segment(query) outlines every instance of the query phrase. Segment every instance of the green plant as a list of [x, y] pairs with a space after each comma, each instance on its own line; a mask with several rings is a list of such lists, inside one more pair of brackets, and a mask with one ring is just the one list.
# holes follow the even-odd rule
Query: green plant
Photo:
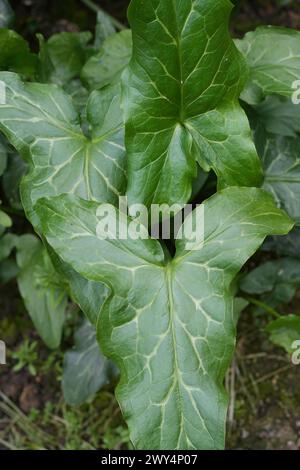
[[[104, 354], [118, 366], [121, 378], [116, 393], [135, 447], [146, 449], [220, 449], [224, 447], [228, 398], [224, 386], [224, 378], [233, 355], [238, 315], [236, 275], [269, 235], [286, 235], [300, 219], [299, 206], [295, 201], [300, 190], [298, 162], [299, 126], [293, 122], [300, 110], [290, 101], [295, 92], [294, 81], [300, 73], [300, 33], [280, 28], [260, 28], [234, 43], [227, 30], [232, 5], [226, 0], [197, 0], [182, 2], [175, 0], [132, 0], [129, 11], [131, 29], [117, 33], [106, 17], [93, 45], [90, 35], [85, 33], [57, 35], [46, 42], [40, 37], [40, 55], [33, 58], [17, 34], [4, 29], [2, 35], [12, 46], [14, 60], [5, 57], [5, 70], [0, 77], [6, 88], [6, 102], [0, 106], [0, 129], [29, 168], [20, 185], [22, 203], [27, 217], [42, 241], [29, 237], [30, 250], [17, 241], [20, 290], [32, 319], [47, 345], [54, 348], [60, 344], [68, 296], [80, 306], [90, 323], [84, 323], [76, 335], [76, 349], [66, 355], [63, 380], [65, 395], [71, 403], [78, 404], [86, 400], [108, 381], [109, 372], [117, 370], [96, 348], [96, 338]], [[282, 259], [261, 266], [240, 280], [240, 290], [250, 295], [273, 294], [260, 300], [247, 297], [248, 302], [269, 303], [269, 313], [282, 302], [289, 302], [300, 283], [298, 261]], [[164, 204], [161, 222], [167, 214], [166, 205], [194, 203], [207, 194], [211, 195], [185, 219], [182, 228], [184, 236], [175, 243], [148, 238], [152, 227], [141, 220], [141, 209], [133, 204]], [[287, 316], [268, 328], [272, 338], [285, 347], [288, 339], [278, 340], [278, 331], [286, 321], [293, 332], [298, 331], [298, 318]], [[99, 209], [108, 211], [106, 225], [117, 237], [105, 238], [98, 235]], [[126, 194], [131, 208], [128, 216], [117, 209], [119, 197]], [[117, 231], [128, 224], [134, 237], [122, 238]], [[204, 218], [203, 237], [193, 239], [194, 230]], [[82, 363], [81, 383], [74, 370], [75, 363]], [[273, 243], [281, 247], [289, 242], [274, 238]], [[274, 109], [285, 111], [274, 120]], [[275, 41], [280, 45], [277, 51], [269, 46]], [[291, 278], [281, 274], [286, 265]], [[72, 61], [64, 60], [72, 51]]]
[[16, 361], [16, 363], [13, 368], [16, 373], [24, 368], [28, 368], [29, 373], [33, 376], [37, 374], [36, 364], [38, 359], [37, 346], [37, 341], [30, 341], [26, 338], [20, 345], [18, 349], [11, 353], [11, 357]]

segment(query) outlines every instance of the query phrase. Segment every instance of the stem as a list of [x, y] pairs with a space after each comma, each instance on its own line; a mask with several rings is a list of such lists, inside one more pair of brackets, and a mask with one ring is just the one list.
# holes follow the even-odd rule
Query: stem
[[254, 305], [255, 305], [261, 308], [267, 312], [268, 313], [277, 318], [281, 318], [281, 315], [274, 309], [263, 302], [253, 298], [248, 298], [247, 296], [246, 300], [247, 300]]
[[118, 30], [122, 30], [126, 29], [125, 25], [124, 25], [115, 18], [109, 14], [91, 0], [81, 0], [81, 2], [87, 6], [89, 8], [96, 13], [100, 12], [109, 18], [111, 22]]

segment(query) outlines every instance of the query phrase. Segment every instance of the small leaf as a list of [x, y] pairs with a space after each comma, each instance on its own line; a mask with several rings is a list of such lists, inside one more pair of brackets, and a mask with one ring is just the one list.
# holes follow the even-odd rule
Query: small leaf
[[[267, 133], [290, 137], [297, 137], [300, 133], [300, 106], [293, 104], [290, 98], [280, 97], [282, 96], [271, 95], [273, 96], [267, 96], [264, 101], [255, 106], [251, 106], [252, 116], [249, 117], [255, 120], [253, 128], [256, 128], [258, 124], [262, 126]], [[253, 118], [253, 112], [254, 111], [255, 115]]]
[[125, 30], [108, 37], [104, 42], [98, 53], [90, 58], [82, 69], [81, 78], [84, 84], [90, 89], [100, 89], [108, 85], [118, 83], [123, 71], [130, 61], [132, 53], [132, 35], [130, 30]]
[[296, 258], [300, 258], [300, 227], [295, 227], [289, 234], [283, 237], [269, 237], [263, 247], [265, 251], [275, 251], [278, 255]]
[[259, 160], [252, 141], [248, 120], [238, 100], [247, 76], [247, 67], [243, 58], [234, 45], [229, 33], [228, 24], [232, 6], [227, 0], [204, 0], [184, 1], [132, 0], [129, 9], [129, 18], [133, 34], [133, 55], [129, 66], [123, 74], [123, 103], [126, 127], [126, 145], [128, 156], [128, 203], [143, 203], [148, 206], [152, 203], [186, 203], [191, 195], [192, 181], [196, 176], [196, 160], [206, 172], [211, 168], [217, 174], [220, 186], [256, 186], [260, 184], [262, 173]]
[[295, 90], [293, 84], [300, 76], [300, 58], [299, 54], [300, 44], [300, 32], [295, 30], [277, 27], [264, 26], [258, 28], [253, 32], [247, 33], [243, 39], [234, 41], [237, 46], [246, 59], [247, 63], [250, 68], [250, 76], [246, 87], [241, 96], [242, 99], [250, 104], [258, 104], [266, 95], [277, 94], [291, 98]]
[[[234, 305], [231, 284], [237, 272], [262, 243], [266, 235], [271, 233], [286, 234], [292, 226], [290, 219], [275, 206], [271, 196], [262, 190], [250, 188], [228, 188], [204, 202], [205, 224], [204, 245], [195, 243], [191, 252], [191, 224], [184, 225], [184, 240], [178, 240], [175, 259], [168, 261], [159, 242], [152, 239], [104, 239], [97, 236], [99, 204], [83, 200], [71, 195], [39, 200], [36, 209], [40, 217], [43, 232], [48, 242], [63, 260], [79, 273], [91, 280], [106, 283], [112, 291], [98, 318], [98, 332], [102, 349], [118, 366], [121, 372], [121, 380], [116, 393], [131, 432], [131, 438], [138, 449], [219, 449], [224, 447], [226, 413], [228, 400], [223, 385], [225, 374], [232, 358], [235, 340], [235, 326]], [[118, 223], [121, 217], [115, 209], [114, 216], [111, 211], [110, 223]], [[203, 210], [200, 206], [190, 216], [195, 223]], [[136, 229], [143, 230], [133, 222]]]
[[10, 217], [4, 212], [1, 209], [0, 212], [0, 226], [7, 228], [8, 228], [12, 226], [12, 221]]
[[83, 66], [91, 53], [91, 49], [88, 45], [92, 37], [91, 32], [82, 32], [78, 33], [68, 32], [64, 32], [53, 35], [46, 43], [41, 35], [39, 35], [40, 47], [40, 73], [44, 81], [60, 84], [66, 84], [72, 79], [79, 76]]
[[0, 28], [7, 28], [11, 26], [12, 26], [13, 22], [14, 22], [15, 16], [13, 11], [8, 0], [0, 0]]
[[15, 234], [8, 233], [6, 234], [0, 238], [0, 262], [9, 257], [12, 252], [12, 250], [16, 247], [18, 242], [18, 238]]
[[5, 195], [11, 207], [19, 210], [23, 209], [20, 197], [20, 185], [22, 178], [26, 173], [28, 169], [28, 166], [20, 156], [19, 154], [14, 151], [14, 148], [12, 152], [10, 149], [8, 161], [7, 168], [2, 178], [2, 184]]
[[5, 284], [11, 281], [18, 275], [19, 271], [19, 269], [16, 263], [13, 259], [7, 259], [1, 262], [0, 263], [0, 282], [1, 284]]
[[54, 349], [60, 345], [64, 322], [65, 322], [65, 313], [68, 298], [62, 281], [55, 270], [46, 251], [43, 247], [41, 243], [27, 236], [26, 238], [20, 237], [18, 247], [21, 253], [18, 258], [19, 267], [21, 268], [17, 278], [19, 289], [28, 312], [38, 332], [45, 343], [49, 348]]
[[30, 51], [28, 43], [19, 35], [14, 31], [6, 29], [0, 29], [0, 48], [1, 52], [0, 57], [0, 70], [10, 71], [19, 73], [29, 78], [34, 77], [37, 66], [37, 57], [33, 54]]
[[278, 260], [265, 262], [248, 273], [245, 277], [241, 279], [240, 288], [245, 292], [249, 294], [260, 295], [264, 294], [264, 300], [272, 306], [275, 307], [281, 304], [287, 303], [291, 301], [295, 295], [296, 289], [300, 287], [300, 260], [289, 258], [283, 258]]
[[267, 190], [272, 193], [278, 204], [278, 206], [285, 210], [296, 223], [300, 225], [300, 160], [299, 155], [300, 141], [300, 137], [294, 138], [275, 136], [267, 136], [262, 156], [264, 169], [264, 180], [263, 187]]
[[293, 343], [300, 340], [300, 316], [289, 314], [291, 315], [284, 316], [268, 324], [266, 330], [270, 335], [270, 339], [274, 344], [279, 346], [283, 348], [291, 355], [295, 350], [293, 348]]
[[95, 48], [99, 48], [108, 37], [113, 35], [117, 32], [116, 31], [108, 15], [103, 12], [100, 9], [97, 14], [97, 21], [95, 33], [95, 41], [94, 46]]
[[90, 399], [104, 386], [109, 383], [111, 379], [116, 372], [115, 368], [111, 361], [105, 358], [101, 352], [97, 342], [95, 328], [85, 321], [75, 334], [75, 345], [73, 349], [66, 352], [64, 362], [62, 382], [62, 386], [64, 397], [67, 403], [74, 406], [81, 405]]

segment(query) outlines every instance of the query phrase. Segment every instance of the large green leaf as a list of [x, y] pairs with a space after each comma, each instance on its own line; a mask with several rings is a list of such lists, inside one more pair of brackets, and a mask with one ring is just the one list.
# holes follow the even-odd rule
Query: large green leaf
[[123, 71], [130, 61], [132, 53], [132, 35], [130, 30], [125, 30], [108, 37], [104, 42], [98, 53], [90, 58], [82, 69], [81, 77], [83, 82], [90, 89], [99, 89], [110, 84], [118, 82]]
[[64, 362], [62, 382], [62, 386], [65, 400], [71, 405], [76, 406], [82, 404], [92, 397], [99, 390], [108, 383], [115, 373], [115, 368], [111, 361], [105, 358], [101, 352], [97, 341], [95, 329], [87, 320], [75, 333], [75, 345], [73, 349], [66, 352]]
[[0, 29], [0, 48], [1, 52], [0, 57], [0, 70], [7, 70], [20, 73], [28, 77], [33, 77], [35, 74], [37, 66], [37, 56], [31, 53], [27, 42], [19, 35], [14, 31], [6, 29]]
[[19, 289], [24, 301], [27, 310], [38, 332], [45, 343], [50, 348], [57, 348], [60, 344], [65, 318], [65, 313], [68, 298], [66, 293], [66, 289], [63, 281], [54, 269], [50, 259], [45, 249], [39, 241], [33, 236], [28, 235], [19, 238], [18, 247], [19, 253], [17, 258], [20, 271], [17, 278]]
[[56, 270], [62, 277], [68, 281], [69, 285], [69, 294], [72, 299], [82, 310], [92, 325], [95, 325], [102, 306], [109, 294], [109, 289], [102, 283], [87, 280], [76, 272], [72, 267], [62, 261], [50, 246], [45, 242], [53, 264]]
[[[34, 204], [40, 197], [72, 192], [84, 198], [117, 203], [119, 194], [124, 193], [126, 185], [125, 168], [124, 130], [120, 105], [120, 95], [118, 86], [92, 93], [87, 104], [87, 116], [91, 130], [91, 137], [86, 137], [79, 125], [79, 118], [69, 97], [60, 88], [53, 85], [23, 84], [15, 74], [1, 73], [0, 79], [6, 83], [7, 93], [7, 104], [0, 106], [0, 127], [17, 150], [29, 164], [29, 173], [23, 180], [21, 185], [22, 201], [26, 212], [35, 229], [39, 231], [39, 221], [33, 209]], [[97, 283], [92, 283], [83, 279], [68, 266], [62, 266], [59, 260], [55, 260], [55, 266], [68, 278], [72, 297], [82, 308], [90, 320], [94, 322], [101, 306], [106, 289]]]
[[80, 127], [78, 115], [68, 95], [54, 85], [46, 85], [21, 82], [17, 75], [9, 73], [0, 73], [0, 78], [6, 85], [7, 100], [5, 105], [0, 105], [0, 127], [11, 143], [30, 165], [29, 175], [24, 178], [21, 186], [22, 200], [27, 214], [34, 226], [38, 227], [38, 220], [34, 217], [33, 205], [41, 197], [58, 195], [62, 193], [73, 193], [88, 199], [117, 203], [119, 194], [124, 193], [126, 185], [125, 170], [125, 150], [123, 146], [123, 121], [120, 109], [120, 95], [118, 86], [94, 92], [90, 95], [87, 107], [87, 115], [91, 130], [91, 137], [86, 137]]
[[[231, 359], [235, 341], [235, 324], [236, 320], [231, 283], [240, 268], [255, 251], [268, 233], [285, 234], [292, 226], [290, 219], [275, 206], [271, 196], [262, 190], [246, 188], [228, 188], [204, 203], [205, 225], [204, 244], [191, 242], [191, 224], [186, 220], [184, 239], [177, 242], [177, 251], [174, 259], [168, 260], [159, 242], [152, 239], [103, 239], [97, 235], [99, 205], [68, 195], [38, 201], [37, 209], [47, 241], [63, 260], [88, 279], [105, 282], [112, 290], [112, 294], [104, 305], [99, 317], [98, 331], [103, 352], [117, 363], [121, 372], [121, 379], [117, 393], [120, 404], [131, 431], [131, 439], [139, 449], [221, 449], [224, 445], [227, 398], [223, 385], [224, 376]], [[194, 224], [203, 212], [200, 206], [190, 216]], [[124, 216], [110, 215], [110, 223], [120, 221], [124, 227]], [[134, 222], [132, 230], [145, 233], [145, 229]]]
[[220, 185], [258, 186], [261, 180], [260, 163], [252, 142], [247, 117], [237, 101], [247, 77], [247, 66], [242, 56], [235, 47], [228, 30], [228, 22], [232, 6], [228, 0], [196, 0], [192, 1], [166, 0], [162, 2], [158, 0], [132, 0], [129, 9], [129, 18], [133, 34], [133, 56], [129, 67], [123, 74], [124, 104], [126, 131], [126, 146], [128, 154], [128, 192], [129, 202], [156, 203], [185, 203], [191, 195], [191, 184], [196, 175], [196, 160], [206, 170], [212, 168], [218, 176]]
[[300, 287], [300, 260], [286, 257], [278, 260], [270, 261], [263, 263], [251, 271], [241, 280], [240, 285], [241, 289], [245, 292], [252, 295], [263, 295], [263, 298], [266, 302], [275, 307], [281, 304], [290, 302], [293, 298], [297, 289]]
[[245, 57], [250, 69], [250, 76], [246, 87], [241, 96], [243, 100], [251, 104], [259, 103], [265, 95], [276, 94], [291, 97], [295, 90], [293, 84], [300, 78], [300, 32], [295, 30], [285, 28], [264, 26], [258, 28], [253, 32], [247, 33], [243, 39], [236, 41], [236, 45]]

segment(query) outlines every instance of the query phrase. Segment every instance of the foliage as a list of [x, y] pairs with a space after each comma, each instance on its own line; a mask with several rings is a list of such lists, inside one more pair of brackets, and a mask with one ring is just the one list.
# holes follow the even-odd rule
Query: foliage
[[[300, 284], [299, 229], [292, 224], [299, 225], [300, 174], [298, 160], [300, 108], [291, 103], [295, 80], [300, 77], [300, 32], [282, 28], [262, 27], [233, 42], [228, 30], [231, 7], [227, 0], [195, 0], [191, 3], [171, 0], [132, 0], [128, 13], [131, 30], [117, 31], [108, 16], [99, 12], [95, 38], [88, 32], [55, 34], [47, 41], [39, 34], [39, 54], [32, 53], [26, 41], [9, 27], [12, 14], [6, 1], [0, 3], [0, 79], [5, 86], [5, 102], [0, 105], [0, 176], [6, 207], [0, 208], [0, 281], [7, 282], [16, 276], [21, 296], [36, 329], [49, 348], [58, 349], [71, 315], [71, 302], [76, 303], [87, 317], [82, 324], [75, 320], [74, 348], [65, 353], [61, 383], [66, 401], [75, 406], [91, 400], [100, 389], [121, 372], [116, 395], [130, 430], [130, 439], [138, 449], [223, 449], [228, 399], [223, 382], [234, 351], [237, 318], [249, 302], [277, 318], [264, 329], [272, 341], [291, 354], [293, 341], [299, 336], [299, 315], [279, 313], [282, 305], [291, 302]], [[110, 225], [125, 219], [117, 209], [119, 197], [126, 194], [130, 203], [182, 204], [202, 201], [183, 223], [184, 238], [174, 243], [146, 238], [152, 226], [145, 226], [132, 211], [126, 219], [134, 233], [145, 237], [133, 239], [102, 239], [97, 236], [98, 209], [110, 208]], [[36, 344], [26, 341], [15, 354], [16, 371], [27, 366], [35, 374]], [[35, 233], [16, 234], [10, 226], [23, 209]], [[261, 253], [263, 260], [237, 278], [238, 273], [270, 234]], [[192, 229], [205, 211], [204, 239], [191, 242]], [[106, 435], [107, 448], [114, 447], [115, 436]], [[123, 427], [117, 437], [125, 439]]]

